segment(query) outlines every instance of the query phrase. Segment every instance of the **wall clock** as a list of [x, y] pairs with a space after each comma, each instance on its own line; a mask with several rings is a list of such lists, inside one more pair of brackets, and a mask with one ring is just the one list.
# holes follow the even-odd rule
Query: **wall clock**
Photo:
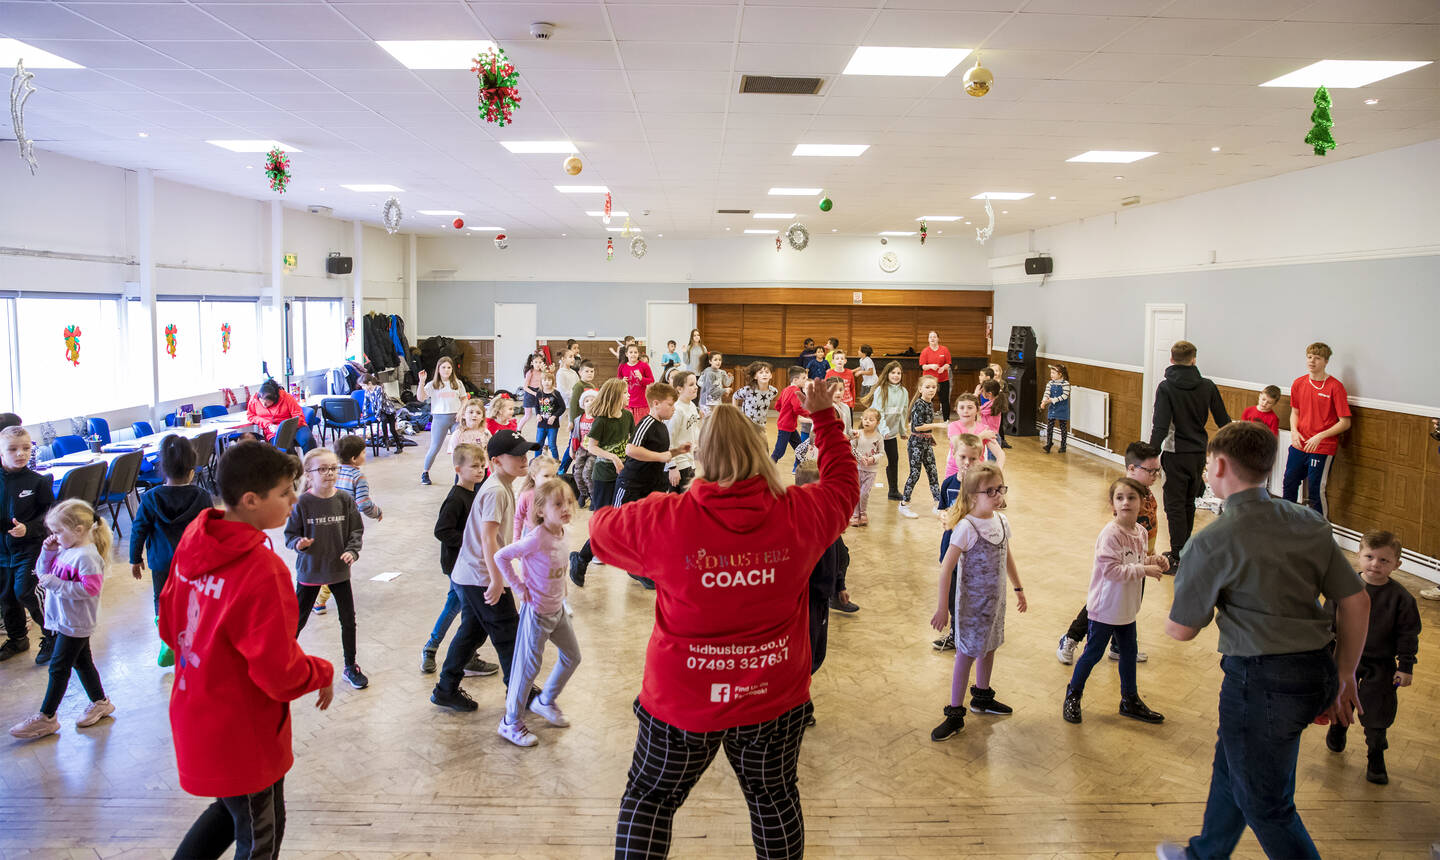
[[900, 266], [900, 261], [898, 255], [893, 251], [887, 251], [879, 257], [879, 267], [886, 273], [892, 273], [898, 270]]

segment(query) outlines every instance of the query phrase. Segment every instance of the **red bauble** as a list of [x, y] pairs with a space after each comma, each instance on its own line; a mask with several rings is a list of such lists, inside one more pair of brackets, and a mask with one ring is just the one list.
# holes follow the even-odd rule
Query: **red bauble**
[[463, 228], [464, 224], [464, 220], [461, 218], [457, 218], [452, 222], [454, 229], [458, 230]]

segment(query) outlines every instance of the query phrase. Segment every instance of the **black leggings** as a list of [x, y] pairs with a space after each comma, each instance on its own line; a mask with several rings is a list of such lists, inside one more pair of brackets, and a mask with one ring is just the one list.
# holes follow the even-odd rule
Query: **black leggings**
[[1049, 418], [1047, 422], [1046, 441], [1045, 448], [1048, 450], [1053, 444], [1053, 436], [1056, 425], [1059, 424], [1061, 435], [1060, 448], [1062, 451], [1066, 450], [1070, 421], [1067, 419]]
[[55, 715], [67, 689], [72, 669], [78, 675], [87, 694], [92, 702], [103, 700], [105, 695], [98, 672], [93, 661], [88, 637], [72, 637], [61, 633], [57, 635], [55, 647], [49, 665], [49, 680], [46, 692], [40, 711], [51, 718]]
[[898, 438], [885, 438], [883, 442], [886, 460], [887, 493], [892, 496], [899, 494], [898, 481]]
[[176, 860], [210, 860], [221, 857], [233, 842], [236, 846], [235, 860], [255, 860], [278, 857], [286, 821], [282, 778], [274, 784], [253, 794], [219, 798], [202, 812], [185, 836], [175, 855]]
[[[337, 606], [341, 628], [342, 649], [345, 667], [356, 665], [356, 619], [351, 580], [346, 580], [341, 582], [328, 584]], [[299, 614], [297, 637], [307, 624], [322, 585], [298, 584], [297, 595]]]

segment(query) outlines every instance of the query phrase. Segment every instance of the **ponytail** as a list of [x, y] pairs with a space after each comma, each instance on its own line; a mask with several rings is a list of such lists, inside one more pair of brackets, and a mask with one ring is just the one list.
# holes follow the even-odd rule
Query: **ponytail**
[[110, 528], [97, 514], [91, 525], [91, 537], [97, 551], [104, 562], [108, 565], [113, 547], [113, 536]]

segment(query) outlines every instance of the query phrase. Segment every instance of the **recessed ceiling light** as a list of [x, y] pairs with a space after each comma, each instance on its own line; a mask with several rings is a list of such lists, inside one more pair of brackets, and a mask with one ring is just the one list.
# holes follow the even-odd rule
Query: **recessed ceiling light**
[[1054, 195], [1052, 195], [1048, 198], [1051, 200], [1055, 200], [1058, 198]]
[[247, 169], [253, 169], [254, 166], [249, 164], [248, 164], [244, 166]]
[[570, 141], [502, 141], [501, 145], [512, 153], [517, 154], [565, 154], [578, 152], [576, 148]]
[[945, 77], [970, 53], [970, 49], [891, 47], [873, 47], [863, 46], [856, 49], [843, 73], [849, 75], [914, 76]]
[[561, 235], [563, 239], [569, 235], [565, 233], [562, 233]]
[[1010, 214], [1010, 210], [1008, 209], [1001, 209], [1000, 212], [1001, 215], [1008, 215]]
[[[585, 214], [592, 217], [603, 217], [605, 213], [601, 210], [587, 210]], [[627, 211], [619, 210], [615, 210], [611, 212], [611, 217], [625, 217], [629, 214]]]
[[1364, 105], [1376, 105], [1381, 101], [1377, 98], [1369, 98], [1364, 100]]
[[778, 230], [770, 229], [746, 229], [742, 232], [746, 234], [772, 235], [778, 233]]
[[449, 216], [454, 217], [463, 216], [464, 212], [458, 210], [438, 209], [432, 209], [428, 210], [417, 210], [417, 214], [433, 216]]
[[658, 234], [656, 235], [660, 238], [663, 238], [663, 234]]
[[833, 228], [832, 227], [831, 232], [838, 232], [838, 228]]
[[322, 186], [323, 187], [319, 187], [320, 192], [321, 191], [325, 191], [326, 189], [326, 188]]
[[302, 150], [284, 143], [273, 140], [206, 140], [210, 144], [233, 152], [244, 153], [263, 153], [275, 148], [279, 148], [287, 153], [301, 152]]
[[141, 138], [148, 138], [149, 134], [145, 132], [139, 132], [138, 131], [137, 136]]
[[869, 144], [797, 144], [791, 156], [836, 157], [858, 157], [868, 149]]
[[398, 41], [379, 41], [375, 43], [408, 68], [415, 70], [458, 69], [469, 70], [476, 55], [495, 49], [495, 44], [487, 40], [402, 40]]
[[796, 217], [796, 213], [773, 213], [764, 212], [760, 213], [754, 213], [752, 217], [755, 219], [774, 220], [781, 220], [792, 219]]
[[1125, 177], [1122, 175], [1115, 175], [1113, 178], [1116, 180], [1124, 180]]
[[1092, 150], [1067, 159], [1067, 162], [1098, 163], [1131, 163], [1157, 154], [1156, 152], [1144, 151], [1120, 151]]
[[769, 189], [768, 194], [774, 196], [815, 196], [822, 193], [824, 189], [818, 188], [792, 187], [773, 187]]
[[24, 61], [27, 69], [82, 69], [86, 67], [54, 54], [37, 48], [15, 39], [0, 38], [0, 65], [14, 68], [20, 60]]
[[963, 216], [945, 215], [923, 215], [915, 219], [917, 221], [927, 221], [931, 220], [943, 222], [951, 222], [961, 220]]
[[504, 232], [506, 228], [495, 226], [475, 226], [467, 228], [474, 232]]
[[1210, 149], [1211, 152], [1217, 152], [1221, 151], [1221, 147], [1217, 146], [1212, 146]]
[[1311, 88], [1322, 86], [1332, 89], [1361, 87], [1430, 64], [1431, 61], [1330, 60], [1326, 59], [1260, 84], [1263, 87], [1288, 87]]
[[993, 200], [1020, 200], [1033, 196], [1033, 192], [982, 192], [969, 199], [982, 200], [986, 199]]
[[342, 184], [341, 187], [356, 192], [402, 192], [405, 190], [390, 184]]
[[880, 231], [877, 235], [884, 236], [911, 236], [916, 235], [916, 231]]
[[609, 193], [608, 187], [603, 185], [555, 185], [554, 188], [561, 193], [582, 194], [602, 194]]

